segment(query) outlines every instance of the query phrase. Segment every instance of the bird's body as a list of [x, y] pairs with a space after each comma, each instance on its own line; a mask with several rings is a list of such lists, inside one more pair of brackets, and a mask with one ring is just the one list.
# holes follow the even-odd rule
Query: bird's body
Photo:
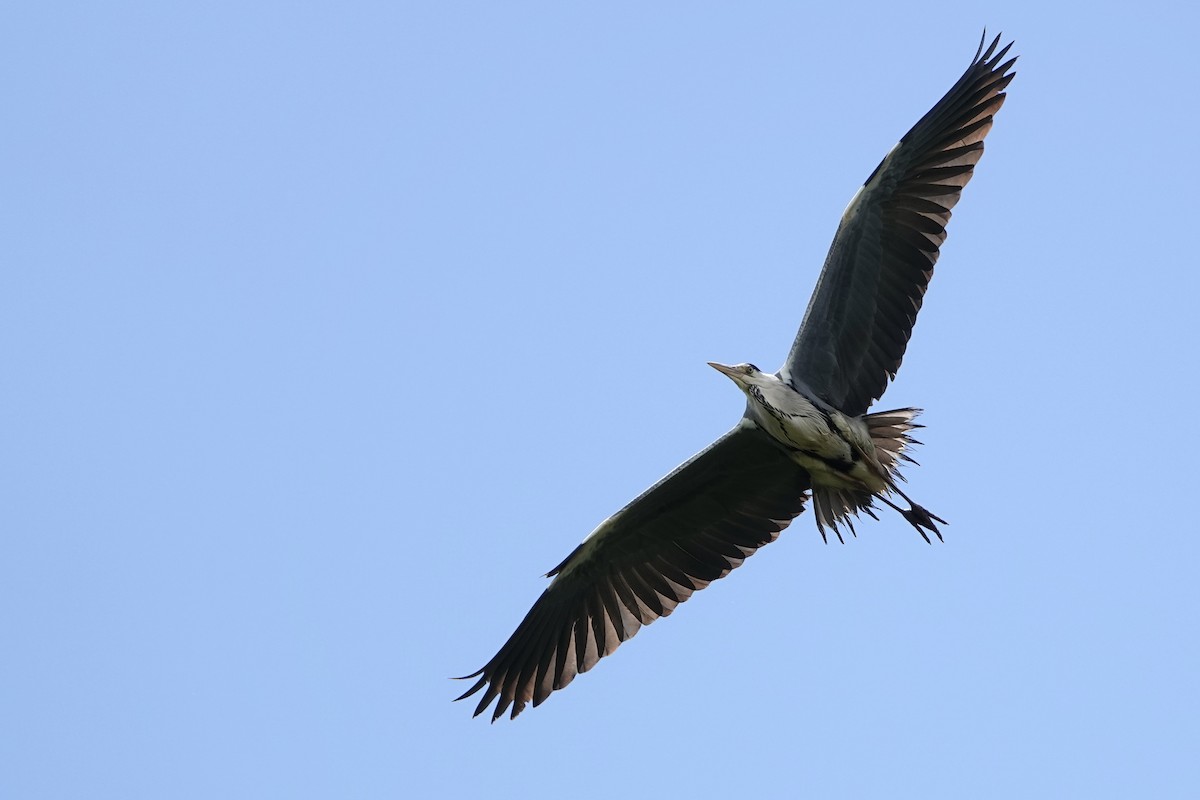
[[866, 424], [861, 417], [850, 417], [831, 407], [827, 407], [816, 397], [809, 397], [775, 375], [761, 372], [751, 364], [733, 367], [711, 364], [728, 375], [747, 393], [747, 409], [743, 421], [765, 431], [791, 454], [792, 458], [808, 472], [814, 483], [839, 488], [881, 492], [887, 489], [886, 476], [875, 455], [875, 447]]
[[775, 375], [750, 365], [710, 364], [733, 380], [747, 396], [746, 412], [735, 427], [602, 523], [548, 575], [554, 578], [501, 649], [474, 677], [479, 678], [459, 699], [484, 690], [476, 715], [496, 700], [493, 721], [511, 706], [513, 718], [531, 701], [534, 707], [628, 640], [644, 625], [669, 614], [695, 592], [729, 572], [786, 528], [810, 499], [822, 538], [831, 529], [841, 541], [859, 512], [874, 517], [875, 500], [898, 511], [928, 542], [944, 521], [910, 500], [898, 486], [900, 461], [908, 461], [916, 408], [868, 413], [901, 364], [951, 213], [983, 152], [983, 143], [1013, 75], [998, 36], [985, 50], [983, 44], [959, 81], [900, 141], [869, 176], [844, 213], [811, 300], [786, 361]]
[[[824, 539], [827, 524], [841, 540], [840, 523], [853, 529], [852, 518], [859, 510], [871, 514], [872, 499], [879, 499], [900, 512], [928, 542], [927, 530], [942, 538], [934, 522], [946, 522], [911, 501], [897, 486], [899, 460], [911, 460], [903, 452], [916, 441], [908, 436], [918, 409], [898, 409], [887, 412], [848, 416], [802, 386], [795, 386], [774, 374], [764, 373], [752, 364], [730, 366], [709, 362], [714, 368], [731, 378], [747, 395], [747, 408], [741, 424], [767, 432], [809, 476], [817, 508], [817, 523]], [[896, 493], [909, 502], [910, 509], [900, 509], [885, 497], [888, 493]]]

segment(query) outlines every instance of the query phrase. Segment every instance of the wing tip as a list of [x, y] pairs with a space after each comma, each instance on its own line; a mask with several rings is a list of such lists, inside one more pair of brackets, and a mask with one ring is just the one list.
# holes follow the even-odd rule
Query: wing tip
[[[488, 678], [485, 676], [480, 679], [462, 694], [454, 699], [454, 702], [460, 701], [469, 697], [476, 693], [488, 683]], [[483, 675], [484, 670], [482, 669], [468, 676], [454, 677], [450, 680], [468, 680]]]
[[985, 26], [976, 53], [971, 62], [971, 66], [983, 65], [992, 71], [1006, 74], [1019, 57], [1015, 56], [998, 68], [996, 67], [1005, 57], [1014, 45], [1016, 40], [1011, 40], [997, 51], [999, 45], [1003, 37], [1003, 32], [999, 33], [987, 44], [987, 30]]

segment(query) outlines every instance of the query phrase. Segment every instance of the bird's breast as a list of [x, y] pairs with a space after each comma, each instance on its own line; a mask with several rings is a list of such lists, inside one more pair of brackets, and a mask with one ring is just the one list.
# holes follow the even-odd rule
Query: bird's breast
[[842, 455], [849, 459], [849, 447], [843, 436], [838, 435], [837, 427], [832, 417], [801, 394], [784, 384], [778, 386], [752, 387], [749, 393], [750, 398], [749, 409], [751, 416], [759, 426], [788, 448], [809, 451], [832, 458]]
[[821, 408], [786, 384], [775, 387], [754, 387], [757, 391], [750, 391], [750, 416], [758, 426], [791, 451], [793, 459], [809, 472], [814, 481], [828, 485], [877, 491], [883, 486], [872, 467], [876, 460], [873, 444], [863, 422], [835, 411]]

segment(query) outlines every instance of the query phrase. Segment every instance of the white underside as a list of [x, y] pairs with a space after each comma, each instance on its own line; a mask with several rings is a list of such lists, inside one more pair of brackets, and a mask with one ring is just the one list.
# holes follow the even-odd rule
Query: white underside
[[[792, 458], [809, 473], [815, 483], [838, 488], [864, 490], [872, 493], [886, 490], [886, 486], [875, 453], [875, 448], [866, 425], [861, 419], [844, 415], [835, 410], [829, 411], [829, 419], [805, 397], [774, 376], [764, 376], [755, 383], [770, 408], [765, 407], [750, 395], [748, 406], [750, 417], [757, 426], [793, 451]], [[832, 468], [827, 461], [853, 463], [848, 473]]]

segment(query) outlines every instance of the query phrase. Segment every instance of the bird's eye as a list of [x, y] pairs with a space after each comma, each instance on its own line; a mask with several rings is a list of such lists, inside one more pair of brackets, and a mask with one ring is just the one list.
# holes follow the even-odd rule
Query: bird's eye
[[745, 364], [745, 370], [747, 374], [760, 371], [756, 365], [752, 364]]

